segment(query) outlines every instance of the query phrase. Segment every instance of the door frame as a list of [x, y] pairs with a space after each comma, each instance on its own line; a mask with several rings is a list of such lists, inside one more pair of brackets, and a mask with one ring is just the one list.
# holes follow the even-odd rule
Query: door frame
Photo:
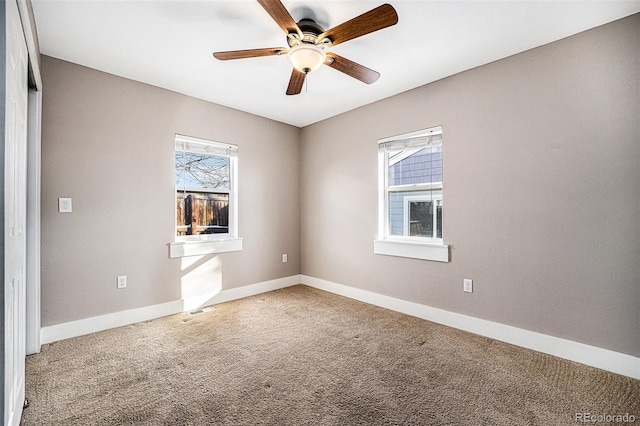
[[14, 0], [17, 4], [28, 52], [29, 80], [28, 118], [27, 127], [27, 253], [26, 280], [26, 354], [40, 353], [41, 343], [41, 274], [40, 270], [41, 188], [41, 134], [42, 112], [42, 80], [40, 66], [40, 55], [34, 16], [30, 2], [26, 0]]
[[42, 92], [30, 88], [28, 94], [27, 145], [27, 187], [26, 258], [26, 354], [28, 355], [41, 352], [41, 313], [40, 298], [41, 290], [40, 285], [41, 281], [40, 260], [41, 182], [41, 126], [42, 104]]

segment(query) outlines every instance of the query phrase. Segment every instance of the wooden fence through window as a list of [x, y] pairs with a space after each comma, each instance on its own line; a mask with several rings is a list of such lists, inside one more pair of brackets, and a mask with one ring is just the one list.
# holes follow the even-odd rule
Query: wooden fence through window
[[188, 192], [178, 191], [176, 199], [176, 216], [177, 236], [207, 234], [228, 232], [228, 225], [229, 195], [225, 193]]

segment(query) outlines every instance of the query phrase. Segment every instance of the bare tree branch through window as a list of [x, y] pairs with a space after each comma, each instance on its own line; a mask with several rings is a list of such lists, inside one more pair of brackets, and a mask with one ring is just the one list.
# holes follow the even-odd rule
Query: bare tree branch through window
[[230, 163], [228, 157], [217, 156], [183, 151], [176, 151], [175, 158], [176, 170], [176, 181], [178, 189], [189, 188], [193, 189], [228, 190], [230, 186]]

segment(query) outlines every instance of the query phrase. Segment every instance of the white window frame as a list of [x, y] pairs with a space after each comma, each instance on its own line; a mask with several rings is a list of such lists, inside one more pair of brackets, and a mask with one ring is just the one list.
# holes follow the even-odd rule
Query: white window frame
[[[174, 241], [169, 246], [170, 250], [169, 254], [171, 258], [200, 255], [214, 254], [242, 250], [244, 241], [238, 235], [238, 146], [236, 145], [176, 134], [174, 151], [186, 151], [189, 145], [206, 146], [206, 150], [213, 155], [229, 157], [229, 169], [230, 181], [229, 190], [211, 191], [229, 194], [228, 215], [228, 233], [181, 236], [176, 235], [176, 220], [175, 195], [180, 188], [174, 188], [174, 223]], [[207, 190], [198, 190], [198, 192], [210, 192]]]
[[[429, 183], [388, 186], [389, 154], [388, 146], [410, 148], [416, 145], [416, 150], [407, 152], [401, 159], [406, 158], [429, 144], [424, 143], [425, 138], [442, 134], [442, 127], [439, 126], [417, 131], [378, 140], [378, 235], [374, 242], [374, 254], [387, 255], [445, 262], [449, 262], [449, 249], [442, 238], [431, 238], [390, 235], [389, 222], [389, 192], [397, 192], [403, 189], [415, 191], [422, 190], [431, 190], [438, 189], [444, 192], [443, 183]], [[429, 198], [422, 195], [414, 196], [422, 199]], [[394, 162], [400, 161], [396, 158]], [[442, 196], [438, 197], [442, 201]], [[409, 221], [405, 217], [405, 222]]]

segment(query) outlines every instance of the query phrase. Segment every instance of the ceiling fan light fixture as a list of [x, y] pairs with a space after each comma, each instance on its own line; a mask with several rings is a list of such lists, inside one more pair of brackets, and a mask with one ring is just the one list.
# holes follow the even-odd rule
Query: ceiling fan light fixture
[[292, 47], [289, 51], [288, 56], [294, 68], [307, 74], [316, 70], [326, 61], [326, 55], [323, 48], [313, 44], [305, 43], [300, 44]]

